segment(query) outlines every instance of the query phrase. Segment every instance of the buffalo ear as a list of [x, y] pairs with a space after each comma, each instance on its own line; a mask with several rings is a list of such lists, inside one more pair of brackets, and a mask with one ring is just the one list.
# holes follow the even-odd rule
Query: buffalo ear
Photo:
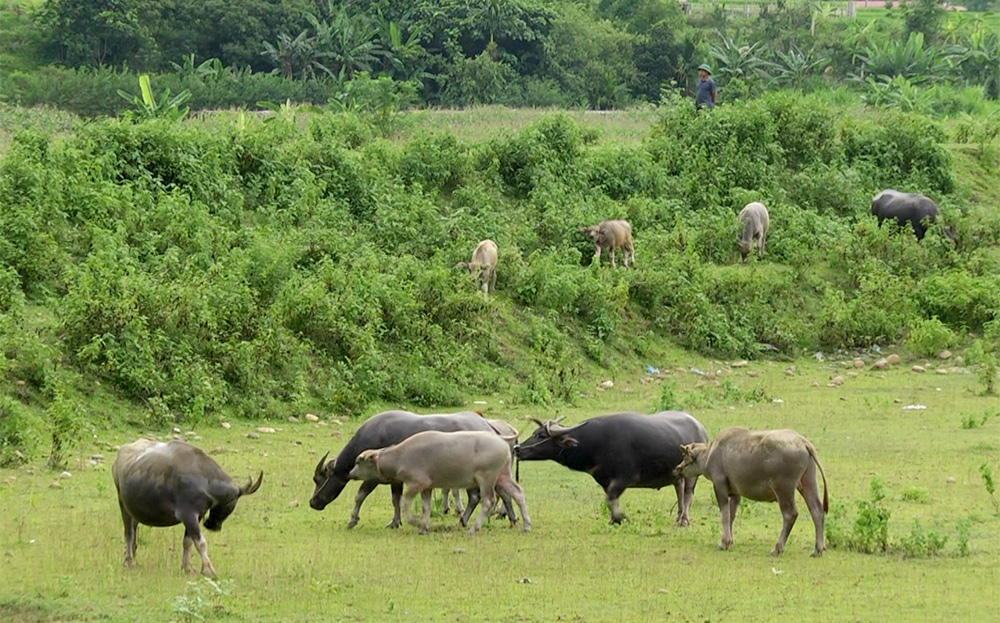
[[685, 457], [690, 457], [691, 455], [692, 444], [685, 444], [687, 445], [682, 445], [680, 449]]
[[558, 444], [563, 447], [568, 448], [573, 448], [578, 446], [578, 442], [575, 438], [568, 436], [563, 435], [558, 440]]

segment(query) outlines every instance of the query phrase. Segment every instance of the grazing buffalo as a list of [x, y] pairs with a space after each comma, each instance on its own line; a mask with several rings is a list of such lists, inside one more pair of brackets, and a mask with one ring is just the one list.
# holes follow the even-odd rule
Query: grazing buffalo
[[674, 471], [682, 459], [681, 445], [708, 441], [705, 427], [688, 413], [673, 411], [666, 411], [651, 415], [628, 412], [596, 417], [567, 428], [559, 425], [558, 420], [545, 422], [534, 420], [539, 427], [527, 440], [515, 447], [515, 455], [522, 460], [553, 460], [573, 470], [589, 473], [605, 491], [613, 525], [625, 519], [619, 508], [619, 498], [627, 488], [660, 488], [673, 484], [678, 498], [677, 526], [686, 526], [690, 523], [688, 514], [697, 478], [679, 478]]
[[609, 249], [612, 267], [616, 269], [615, 252], [620, 247], [623, 251], [625, 269], [629, 267], [630, 258], [634, 267], [635, 263], [635, 256], [631, 224], [624, 220], [609, 220], [593, 226], [583, 227], [579, 230], [596, 244], [596, 257], [599, 264], [602, 249]]
[[755, 239], [757, 242], [758, 256], [763, 257], [769, 225], [769, 214], [763, 203], [753, 202], [746, 205], [739, 214], [738, 222], [743, 225], [742, 236], [738, 241], [744, 263], [751, 250]]
[[[448, 432], [424, 431], [413, 435], [393, 446], [376, 450], [366, 450], [357, 457], [355, 466], [349, 474], [352, 478], [365, 481], [402, 482], [407, 488], [402, 502], [408, 510], [410, 524], [421, 525], [420, 533], [425, 534], [429, 528], [432, 490], [436, 488], [474, 488], [478, 490], [483, 504], [479, 516], [469, 532], [476, 533], [495, 505], [498, 490], [515, 499], [522, 513], [524, 531], [531, 530], [523, 492], [512, 476], [510, 470], [511, 461], [510, 448], [506, 440], [493, 432], [471, 431]], [[417, 494], [421, 494], [423, 505], [423, 520], [419, 523], [412, 514], [412, 501]]]
[[199, 527], [199, 522], [208, 513], [203, 526], [212, 531], [220, 531], [223, 521], [234, 511], [239, 497], [252, 494], [260, 487], [263, 474], [243, 487], [237, 486], [215, 461], [198, 448], [182, 441], [158, 442], [145, 438], [120, 447], [112, 469], [124, 526], [126, 546], [125, 566], [133, 567], [137, 543], [137, 524], [165, 527], [184, 523], [182, 569], [191, 573], [190, 552], [192, 544], [196, 546], [202, 562], [201, 574], [215, 578], [216, 572], [207, 553], [207, 543]]
[[[443, 415], [419, 415], [406, 411], [392, 410], [375, 415], [363, 424], [334, 460], [325, 461], [329, 453], [324, 455], [316, 466], [313, 479], [316, 486], [309, 505], [316, 510], [322, 510], [331, 502], [337, 498], [351, 479], [350, 473], [359, 455], [366, 450], [383, 448], [396, 444], [417, 433], [430, 430], [444, 432], [467, 431], [482, 431], [498, 435], [490, 423], [477, 412], [465, 412]], [[355, 505], [347, 527], [352, 528], [358, 523], [360, 509], [364, 501], [374, 488], [387, 482], [377, 479], [362, 481], [355, 499]], [[390, 481], [394, 511], [394, 517], [387, 527], [396, 529], [401, 524], [400, 501], [403, 491], [403, 483], [395, 481]], [[462, 525], [466, 525], [479, 499], [478, 488], [469, 488], [470, 502], [461, 519]], [[505, 498], [504, 502], [510, 515], [509, 500]]]
[[[733, 542], [733, 522], [742, 497], [758, 501], [778, 501], [783, 518], [783, 527], [772, 555], [781, 555], [798, 514], [795, 502], [795, 489], [799, 491], [805, 500], [815, 524], [815, 548], [811, 556], [820, 556], [825, 549], [824, 516], [829, 508], [826, 480], [814, 447], [806, 438], [792, 430], [751, 431], [743, 428], [735, 427], [723, 430], [710, 444], [696, 443], [683, 446], [684, 460], [677, 469], [678, 474], [686, 478], [703, 475], [712, 481], [721, 513], [722, 535], [718, 548], [728, 550]], [[822, 500], [819, 495], [816, 471], [817, 467], [823, 477], [824, 491]]]
[[498, 245], [492, 240], [487, 239], [480, 242], [473, 251], [471, 262], [461, 262], [457, 264], [456, 268], [469, 270], [473, 277], [477, 289], [481, 290], [485, 299], [491, 293], [495, 293], [496, 273], [498, 262]]
[[[505, 421], [497, 419], [486, 419], [492, 428], [507, 441], [510, 447], [513, 459], [513, 448], [517, 444], [519, 435], [518, 430]], [[446, 514], [450, 512], [450, 497], [454, 495], [456, 513], [463, 514], [463, 505], [459, 489], [444, 489], [443, 494], [443, 500], [441, 511]], [[506, 513], [501, 507], [500, 511], [502, 515]]]
[[[907, 193], [900, 192], [893, 189], [887, 189], [872, 198], [871, 213], [877, 217], [879, 226], [887, 219], [895, 220], [900, 227], [905, 227], [909, 222], [917, 239], [922, 240], [925, 236], [928, 224], [936, 221], [940, 214], [937, 204], [929, 198], [921, 194]], [[954, 238], [954, 233], [949, 230], [945, 233], [950, 238]]]

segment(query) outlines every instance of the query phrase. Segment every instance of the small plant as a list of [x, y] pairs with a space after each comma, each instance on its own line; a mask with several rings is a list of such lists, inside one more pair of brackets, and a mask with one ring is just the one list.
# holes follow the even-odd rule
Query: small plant
[[994, 320], [984, 324], [984, 335], [982, 339], [977, 339], [967, 353], [969, 362], [978, 366], [979, 378], [984, 387], [984, 392], [989, 395], [995, 394], [998, 371], [1000, 367], [1000, 320]]
[[162, 95], [158, 100], [153, 92], [148, 74], [140, 74], [139, 79], [141, 97], [122, 90], [117, 91], [118, 95], [133, 105], [134, 110], [128, 112], [139, 119], [146, 119], [161, 118], [173, 121], [180, 121], [186, 117], [190, 109], [188, 106], [180, 107], [191, 98], [191, 92], [185, 89], [171, 99], [169, 88], [164, 90]]
[[935, 316], [933, 318], [920, 320], [911, 325], [907, 340], [910, 347], [916, 354], [927, 357], [932, 357], [952, 344], [955, 338], [953, 332]]
[[958, 552], [960, 556], [965, 557], [969, 556], [969, 542], [971, 535], [971, 520], [967, 518], [958, 522], [957, 527], [957, 535], [956, 539], [958, 547]]
[[928, 489], [921, 487], [910, 486], [905, 489], [901, 492], [901, 499], [910, 502], [925, 503], [929, 501], [930, 497]]
[[997, 514], [1000, 514], [1000, 501], [998, 501], [995, 495], [996, 490], [995, 483], [991, 466], [987, 462], [983, 462], [980, 466], [979, 470], [984, 483], [985, 488], [990, 496], [991, 501]]
[[858, 502], [859, 514], [855, 522], [853, 532], [848, 538], [848, 547], [853, 550], [868, 553], [885, 552], [889, 550], [888, 531], [888, 524], [891, 513], [882, 503], [886, 496], [883, 484], [879, 478], [872, 478], [870, 485], [870, 499]]
[[997, 416], [1000, 412], [996, 410], [987, 410], [979, 417], [973, 414], [968, 414], [963, 416], [961, 424], [963, 429], [968, 430], [983, 427], [991, 417]]
[[188, 582], [184, 594], [176, 596], [174, 600], [174, 612], [178, 615], [179, 620], [189, 623], [196, 621], [203, 621], [225, 610], [221, 602], [221, 598], [228, 596], [232, 589], [232, 580], [218, 581], [207, 578], [201, 578], [200, 580]]
[[948, 538], [933, 531], [925, 531], [918, 520], [914, 520], [914, 524], [909, 535], [903, 537], [900, 544], [904, 557], [927, 557], [939, 555], [947, 542]]
[[661, 393], [657, 406], [659, 411], [674, 410], [680, 408], [680, 403], [678, 396], [676, 380], [669, 379], [664, 381], [661, 387]]

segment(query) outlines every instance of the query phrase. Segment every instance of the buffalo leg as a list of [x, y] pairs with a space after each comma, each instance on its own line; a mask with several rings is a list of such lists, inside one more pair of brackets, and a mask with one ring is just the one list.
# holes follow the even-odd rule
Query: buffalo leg
[[682, 527], [687, 527], [690, 523], [688, 515], [688, 503], [689, 505], [688, 493], [686, 489], [686, 479], [682, 479], [674, 484], [677, 497], [677, 502], [678, 510], [675, 525]]
[[[739, 499], [736, 495], [731, 497], [727, 488], [716, 484], [715, 491], [717, 502], [720, 509], [722, 528], [722, 536], [718, 548], [722, 550], [727, 550], [733, 545], [732, 518], [739, 503]], [[735, 505], [733, 503], [734, 497], [736, 498]]]
[[182, 520], [185, 530], [182, 565], [183, 570], [190, 573], [194, 572], [190, 562], [190, 553], [191, 545], [195, 545], [197, 549], [202, 562], [201, 573], [207, 577], [214, 578], [218, 575], [208, 555], [207, 543], [200, 529], [198, 521], [198, 514], [193, 512], [183, 513]]
[[[422, 492], [420, 486], [412, 483], [407, 489], [403, 497], [402, 502], [403, 506], [407, 509], [407, 521], [412, 525], [421, 525], [420, 521], [413, 513], [413, 501], [416, 495]], [[426, 533], [426, 529], [421, 526], [420, 534]]]
[[452, 492], [454, 496], [455, 500], [455, 510], [457, 514], [463, 513], [464, 511], [463, 504], [461, 496], [461, 489], [453, 489]]
[[427, 489], [421, 492], [423, 511], [422, 521], [421, 534], [425, 534], [429, 530], [430, 524], [432, 489]]
[[788, 493], [778, 493], [778, 502], [781, 510], [783, 521], [783, 526], [777, 542], [771, 553], [772, 556], [777, 556], [781, 554], [785, 548], [786, 542], [795, 523], [798, 515], [794, 497], [795, 493], [793, 488], [782, 488]]
[[480, 494], [479, 489], [474, 487], [474, 488], [467, 489], [468, 501], [464, 512], [460, 518], [460, 523], [462, 527], [467, 527], [472, 514], [480, 501]]
[[119, 499], [120, 509], [124, 526], [124, 535], [126, 548], [125, 555], [124, 566], [132, 568], [135, 564], [135, 556], [137, 545], [137, 522], [128, 512]]
[[480, 494], [482, 505], [479, 514], [475, 523], [468, 531], [470, 534], [474, 534], [480, 530], [484, 522], [496, 503], [495, 482], [493, 485], [481, 484], [480, 489]]
[[[396, 482], [390, 484], [392, 500], [394, 511], [394, 515], [392, 521], [385, 527], [394, 529], [399, 527], [401, 524], [401, 510], [400, 506], [403, 493], [403, 487], [402, 483], [394, 483]], [[412, 496], [410, 499], [410, 503], [412, 503]]]
[[626, 517], [620, 510], [619, 504], [620, 498], [626, 487], [621, 483], [614, 481], [606, 488], [606, 501], [611, 513], [610, 524], [620, 524]]
[[612, 268], [616, 268], [616, 250], [614, 246], [610, 246], [610, 257]]
[[360, 509], [364, 501], [379, 483], [376, 481], [363, 481], [360, 486], [355, 499], [355, 504], [347, 527], [350, 529], [356, 526], [360, 517]]
[[[509, 469], [501, 474], [497, 484], [497, 492], [501, 494], [501, 497], [506, 494], [515, 500], [520, 510], [523, 521], [522, 528], [523, 531], [530, 531], [531, 527], [531, 521], [527, 511], [525, 498], [523, 490], [517, 482], [510, 476]], [[516, 517], [512, 512], [508, 511], [508, 515], [511, 521], [511, 526], [516, 525]], [[505, 504], [510, 503], [505, 499]]]
[[807, 471], [800, 482], [799, 490], [805, 500], [814, 524], [816, 533], [815, 538], [815, 548], [811, 555], [815, 557], [821, 556], [825, 548], [825, 537], [824, 526], [825, 520], [822, 501], [814, 473]]

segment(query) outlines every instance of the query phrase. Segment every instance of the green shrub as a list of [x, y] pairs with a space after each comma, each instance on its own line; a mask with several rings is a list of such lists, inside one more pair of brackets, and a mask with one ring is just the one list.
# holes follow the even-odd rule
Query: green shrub
[[907, 338], [907, 343], [914, 353], [926, 357], [933, 357], [955, 342], [955, 336], [944, 323], [935, 316], [930, 319], [918, 320], [910, 326]]
[[984, 324], [992, 319], [997, 309], [1000, 309], [1000, 287], [993, 276], [977, 276], [963, 270], [954, 269], [943, 273], [932, 274], [921, 280], [916, 289], [916, 294], [921, 310], [926, 315], [939, 318], [950, 327], [961, 329], [980, 330]]

